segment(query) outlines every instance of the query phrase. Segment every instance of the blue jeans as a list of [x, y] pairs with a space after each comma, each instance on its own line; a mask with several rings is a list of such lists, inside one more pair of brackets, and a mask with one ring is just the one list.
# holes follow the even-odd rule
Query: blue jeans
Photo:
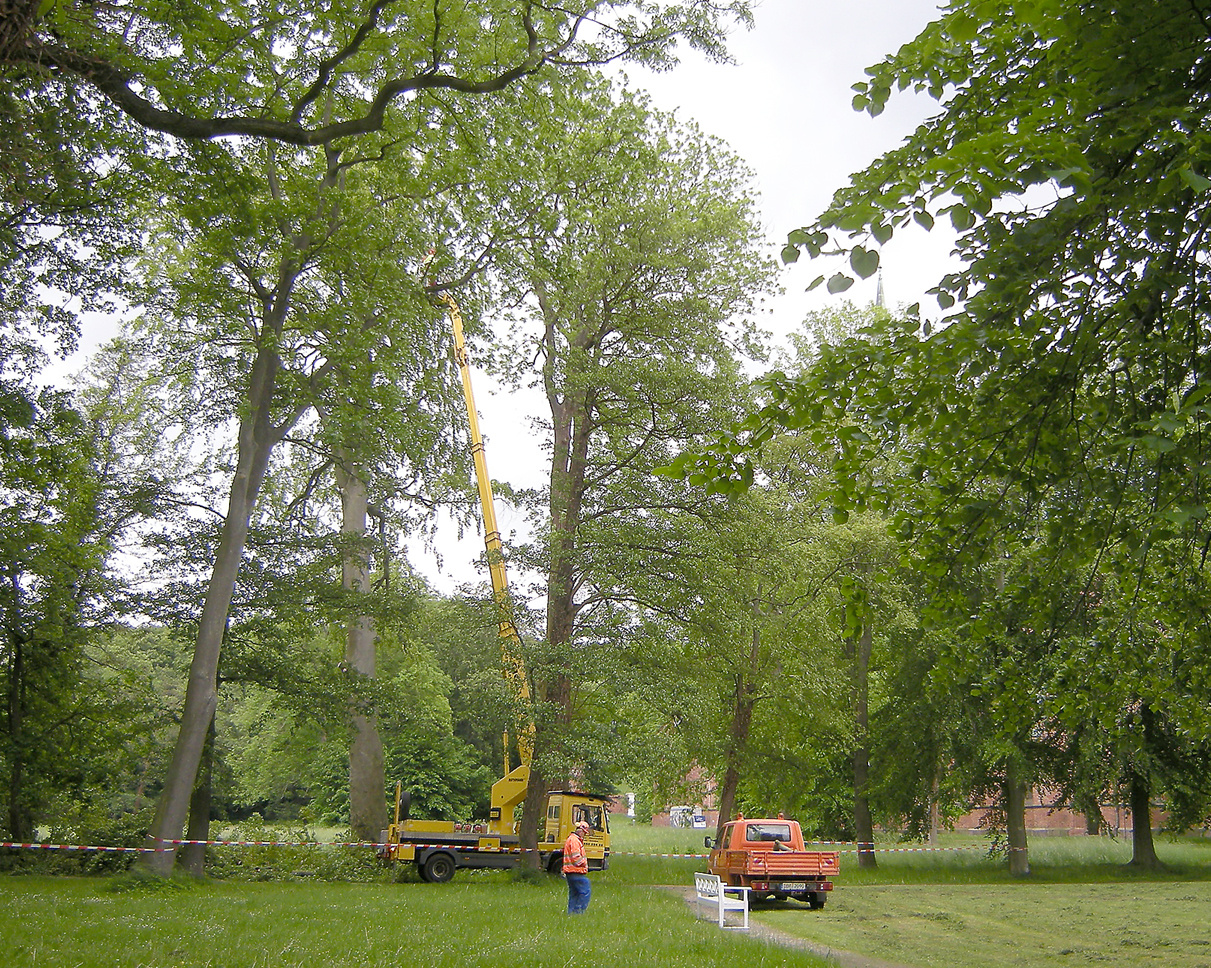
[[591, 891], [589, 879], [586, 874], [578, 873], [566, 873], [566, 877], [568, 889], [568, 914], [575, 914], [583, 913], [589, 906]]

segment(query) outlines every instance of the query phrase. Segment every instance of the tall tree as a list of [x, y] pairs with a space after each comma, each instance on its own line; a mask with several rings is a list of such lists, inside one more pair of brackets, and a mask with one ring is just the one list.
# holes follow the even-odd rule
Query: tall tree
[[819, 779], [816, 769], [804, 768], [825, 746], [844, 745], [851, 731], [836, 695], [843, 692], [845, 675], [838, 648], [831, 577], [837, 567], [815, 505], [772, 483], [733, 502], [668, 512], [642, 524], [647, 534], [633, 534], [634, 544], [645, 552], [645, 576], [630, 578], [631, 596], [654, 618], [668, 640], [662, 648], [647, 644], [651, 659], [668, 665], [666, 693], [653, 701], [677, 721], [693, 762], [716, 778], [720, 828], [740, 808], [799, 810], [798, 792]]
[[[769, 284], [772, 266], [762, 255], [744, 169], [722, 146], [651, 111], [635, 97], [597, 83], [572, 99], [555, 93], [549, 100], [540, 152], [524, 152], [528, 180], [519, 187], [531, 224], [526, 240], [500, 262], [508, 283], [523, 301], [511, 373], [541, 390], [551, 416], [546, 424], [552, 459], [542, 533], [546, 601], [546, 662], [536, 673], [539, 694], [552, 718], [540, 724], [535, 758], [538, 763], [523, 812], [523, 838], [534, 839], [548, 783], [576, 770], [575, 744], [570, 736], [577, 646], [611, 610], [602, 586], [617, 579], [603, 570], [601, 548], [620, 516], [643, 515], [671, 498], [649, 485], [651, 469], [669, 458], [673, 444], [717, 428], [730, 403], [720, 388], [734, 381], [736, 349], [753, 351], [743, 317]], [[522, 368], [528, 360], [538, 361], [532, 376]]]
[[37, 370], [43, 357], [40, 351], [10, 332], [0, 343], [0, 679], [3, 730], [0, 734], [0, 782], [3, 786], [3, 822], [11, 839], [30, 840], [49, 802], [71, 779], [88, 773], [79, 763], [96, 751], [94, 744], [111, 743], [115, 729], [107, 697], [83, 686], [92, 660], [87, 648], [91, 630], [107, 618], [98, 614], [98, 605], [113, 588], [108, 562], [129, 521], [148, 509], [154, 490], [133, 476], [122, 476], [108, 463], [109, 447], [102, 418], [91, 421], [78, 402], [65, 392], [36, 388]]
[[99, 484], [88, 452], [80, 452], [74, 442], [81, 417], [61, 398], [44, 394], [41, 399], [26, 401], [27, 419], [5, 425], [3, 439], [3, 554], [0, 563], [0, 619], [3, 625], [3, 643], [0, 647], [0, 686], [3, 690], [4, 726], [0, 758], [3, 769], [5, 825], [12, 840], [31, 839], [40, 811], [65, 763], [81, 751], [72, 748], [70, 723], [81, 710], [78, 686], [82, 671], [86, 603], [94, 588], [107, 549], [96, 533]]
[[[165, 359], [186, 359], [191, 365], [158, 374], [192, 404], [173, 404], [173, 411], [197, 427], [219, 427], [235, 418], [235, 465], [198, 631], [181, 731], [152, 835], [158, 842], [178, 839], [214, 705], [220, 649], [257, 500], [277, 446], [319, 405], [340, 416], [339, 428], [379, 433], [383, 445], [397, 444], [399, 429], [387, 430], [375, 419], [388, 411], [397, 429], [400, 418], [423, 415], [433, 404], [437, 369], [426, 314], [410, 314], [398, 297], [405, 288], [398, 245], [415, 248], [414, 237], [379, 221], [396, 206], [416, 205], [415, 181], [395, 181], [391, 204], [373, 190], [370, 168], [334, 150], [280, 151], [271, 145], [252, 149], [242, 156], [202, 148], [181, 175], [193, 184], [204, 172], [212, 189], [187, 204], [166, 208], [148, 260], [151, 299], [140, 329]], [[171, 865], [171, 851], [155, 852], [150, 861], [161, 870]], [[346, 437], [334, 431], [332, 447]], [[397, 380], [395, 393], [382, 389]]]

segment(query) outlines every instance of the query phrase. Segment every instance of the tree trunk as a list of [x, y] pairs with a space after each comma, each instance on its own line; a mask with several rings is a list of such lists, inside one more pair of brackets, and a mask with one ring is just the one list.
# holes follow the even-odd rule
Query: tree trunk
[[872, 629], [869, 621], [865, 621], [855, 651], [853, 671], [854, 675], [854, 715], [856, 744], [853, 757], [855, 834], [858, 845], [858, 868], [873, 869], [877, 867], [877, 860], [874, 850], [873, 824], [868, 797], [869, 777], [869, 739], [868, 735], [869, 719], [868, 705], [869, 691], [869, 666], [872, 648]]
[[941, 768], [939, 764], [935, 769], [931, 785], [929, 808], [929, 828], [928, 843], [932, 846], [937, 846], [939, 837], [940, 825], [940, 806]]
[[274, 445], [283, 437], [286, 428], [274, 428], [269, 418], [279, 364], [275, 352], [260, 350], [252, 369], [248, 394], [249, 412], [240, 422], [237, 468], [231, 484], [228, 507], [204, 603], [188, 679], [180, 727], [148, 839], [150, 850], [143, 855], [143, 867], [164, 877], [172, 871], [177, 850], [172, 842], [181, 838], [209, 726], [217, 705], [217, 674], [221, 647], [252, 515]]
[[[549, 723], [536, 722], [535, 747], [558, 752], [566, 764], [574, 741], [566, 732], [571, 723], [573, 684], [570, 666], [578, 607], [576, 558], [578, 534], [586, 485], [586, 470], [592, 426], [593, 401], [585, 392], [560, 392], [554, 362], [558, 354], [556, 334], [557, 319], [540, 285], [536, 290], [545, 321], [546, 364], [543, 371], [544, 389], [552, 416], [553, 447], [549, 489], [550, 535], [550, 558], [547, 581], [547, 645], [556, 665], [548, 670], [542, 670], [538, 697], [555, 713]], [[532, 766], [529, 787], [523, 806], [519, 835], [522, 848], [537, 844], [538, 828], [545, 816], [545, 798], [554, 778]], [[552, 749], [551, 743], [559, 744], [560, 749]]]
[[26, 761], [25, 750], [27, 743], [24, 726], [25, 714], [25, 699], [24, 664], [26, 640], [18, 632], [12, 631], [8, 635], [10, 652], [8, 683], [8, 695], [6, 695], [9, 769], [8, 774], [8, 832], [10, 841], [26, 842], [33, 839], [33, 819], [26, 803], [24, 777]]
[[[741, 765], [746, 751], [751, 731], [752, 717], [756, 699], [755, 689], [744, 675], [737, 677], [733, 698], [733, 705], [725, 763], [724, 777], [719, 790], [719, 811], [716, 837], [721, 838], [724, 825], [734, 818]], [[759, 633], [754, 629], [754, 649], [758, 640]]]
[[[262, 307], [256, 339], [257, 352], [251, 368], [242, 407], [237, 439], [237, 462], [229, 493], [228, 505], [202, 612], [189, 673], [180, 727], [147, 842], [151, 849], [141, 857], [144, 869], [163, 876], [170, 874], [177, 854], [171, 842], [181, 837], [207, 733], [217, 705], [217, 678], [220, 653], [252, 517], [274, 447], [282, 440], [311, 404], [298, 405], [275, 426], [272, 411], [281, 365], [277, 347], [290, 311], [294, 288], [303, 270], [305, 254], [316, 241], [307, 229], [292, 236], [278, 263], [273, 285], [254, 288]], [[325, 151], [327, 170], [320, 184], [325, 190], [334, 188], [342, 176], [339, 150], [329, 147]], [[271, 152], [265, 179], [271, 194], [277, 197], [279, 188]], [[310, 374], [314, 382], [328, 363]], [[335, 217], [335, 208], [329, 212], [329, 230]]]
[[1025, 811], [1028, 786], [1020, 777], [1020, 771], [1015, 761], [1011, 758], [1006, 763], [1003, 793], [1009, 856], [1008, 861], [1009, 873], [1015, 877], [1024, 877], [1030, 874]]
[[1151, 822], [1151, 786], [1150, 779], [1144, 771], [1132, 770], [1129, 776], [1129, 795], [1132, 820], [1132, 858], [1128, 866], [1150, 871], [1164, 869], [1156, 853]]
[[1105, 821], [1101, 811], [1101, 807], [1094, 795], [1084, 795], [1077, 798], [1076, 805], [1085, 818], [1085, 831], [1087, 836], [1098, 836], [1105, 827]]
[[205, 841], [209, 841], [209, 830], [213, 785], [213, 764], [216, 735], [216, 723], [213, 717], [208, 730], [198, 777], [190, 803], [186, 840], [200, 842], [187, 844], [181, 852], [181, 865], [189, 875], [199, 878], [204, 877], [206, 848]]
[[[357, 691], [360, 679], [374, 680], [376, 671], [376, 634], [372, 619], [363, 615], [351, 619], [347, 629], [345, 663], [352, 676], [351, 716], [352, 734], [349, 753], [350, 801], [350, 824], [353, 840], [376, 841], [387, 824], [386, 789], [383, 747], [374, 711], [358, 701]], [[343, 539], [342, 586], [347, 593], [366, 594], [370, 592], [370, 573], [369, 554], [364, 542], [367, 523], [367, 483], [343, 460], [337, 467], [336, 477], [342, 503], [342, 535]]]
[[522, 866], [536, 869], [540, 866], [541, 858], [538, 851], [538, 830], [546, 818], [546, 801], [551, 785], [542, 772], [532, 766], [527, 785], [526, 796], [522, 804], [522, 817], [518, 828], [519, 846], [522, 852], [521, 858]]

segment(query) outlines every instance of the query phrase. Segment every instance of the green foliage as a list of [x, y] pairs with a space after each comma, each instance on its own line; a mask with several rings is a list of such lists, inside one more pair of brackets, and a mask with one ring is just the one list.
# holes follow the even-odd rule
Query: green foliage
[[325, 30], [315, 30], [313, 7], [291, 0], [268, 10], [232, 3], [162, 7], [150, 4], [123, 18], [70, 3], [49, 5], [7, 27], [6, 79], [15, 93], [35, 94], [80, 86], [141, 125], [182, 138], [209, 139], [238, 134], [299, 145], [318, 145], [375, 131], [397, 119], [415, 95], [434, 90], [464, 96], [495, 93], [544, 68], [569, 71], [626, 57], [660, 68], [671, 64], [678, 39], [718, 59], [725, 56], [723, 42], [728, 24], [751, 22], [747, 3], [641, 3], [630, 0], [573, 4], [566, 9], [480, 0], [470, 5], [414, 2], [366, 8], [340, 3], [326, 11]]
[[[746, 170], [722, 145], [651, 110], [644, 100], [594, 77], [575, 87], [547, 86], [522, 114], [502, 120], [491, 132], [512, 146], [504, 153], [487, 144], [479, 172], [484, 194], [458, 198], [466, 234], [488, 250], [502, 237], [517, 236], [518, 244], [498, 250], [493, 280], [514, 321], [511, 345], [498, 354], [496, 367], [509, 381], [542, 389], [550, 409], [545, 424], [554, 457], [549, 485], [534, 501], [537, 541], [513, 558], [545, 576], [547, 607], [545, 634], [528, 643], [526, 660], [540, 699], [531, 714], [540, 726], [540, 769], [549, 776], [575, 776], [608, 789], [633, 763], [646, 740], [616, 715], [619, 682], [616, 654], [607, 645], [633, 635], [629, 585], [645, 567], [644, 552], [632, 543], [645, 515], [687, 500], [685, 487], [652, 480], [651, 467], [665, 462], [680, 442], [717, 428], [735, 412], [736, 347], [756, 353], [754, 335], [743, 317], [770, 282], [772, 265], [762, 257]], [[466, 238], [443, 257], [468, 259], [476, 250]]]
[[110, 878], [105, 887], [112, 894], [141, 893], [160, 894], [158, 893], [178, 893], [197, 889], [200, 882], [195, 879], [181, 875], [165, 878], [153, 875], [138, 868]]
[[314, 880], [329, 882], [365, 883], [389, 880], [389, 872], [377, 858], [371, 848], [322, 844], [306, 823], [296, 827], [267, 826], [259, 815], [254, 814], [246, 820], [224, 830], [222, 839], [241, 842], [235, 846], [215, 845], [207, 848], [206, 870], [208, 877], [225, 880], [267, 882]]
[[0, 360], [6, 407], [0, 422], [0, 693], [4, 698], [3, 732], [0, 736], [0, 786], [3, 790], [4, 813], [0, 826], [13, 839], [29, 839], [56, 793], [65, 786], [85, 783], [92, 771], [91, 757], [102, 754], [118, 727], [109, 717], [107, 699], [84, 688], [88, 627], [106, 589], [104, 568], [116, 530], [117, 507], [105, 508], [107, 500], [121, 505], [86, 433], [84, 418], [67, 395], [20, 385], [24, 363], [8, 355]]
[[[831, 503], [842, 517], [872, 505], [891, 513], [932, 593], [926, 619], [943, 634], [934, 679], [969, 696], [971, 784], [988, 767], [1018, 759], [1065, 774], [1064, 785], [1089, 785], [1091, 764], [1100, 762], [1103, 783], [1121, 771], [1165, 782], [1165, 735], [1184, 735], [1186, 782], [1174, 788], [1187, 818], [1207, 732], [1206, 558], [1208, 282], [1201, 241], [1208, 199], [1204, 189], [1205, 5], [1174, 0], [1148, 4], [959, 1], [856, 86], [855, 108], [877, 114], [895, 89], [927, 90], [941, 104], [939, 114], [854, 178], [817, 220], [791, 235], [789, 247], [816, 257], [839, 249], [863, 272], [871, 246], [914, 224], [928, 229], [945, 216], [957, 233], [963, 267], [940, 280], [935, 292], [946, 315], [938, 326], [921, 318], [917, 308], [823, 347], [811, 367], [794, 377], [773, 373], [759, 385], [766, 405], [704, 456], [686, 456], [675, 467], [718, 492], [733, 493], [752, 485], [757, 453], [787, 431], [804, 434], [832, 457]], [[1167, 721], [1145, 729], [1146, 710], [1163, 710]], [[838, 292], [848, 280], [843, 271], [829, 285]]]

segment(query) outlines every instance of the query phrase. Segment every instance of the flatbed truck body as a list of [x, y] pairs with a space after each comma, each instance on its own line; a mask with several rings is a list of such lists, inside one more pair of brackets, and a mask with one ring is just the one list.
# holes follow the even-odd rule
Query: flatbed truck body
[[708, 864], [710, 873], [718, 875], [726, 885], [748, 887], [753, 898], [794, 898], [804, 901], [813, 909], [823, 908], [828, 892], [833, 890], [832, 878], [840, 872], [839, 853], [835, 851], [814, 851], [806, 849], [798, 822], [781, 818], [767, 819], [748, 819], [740, 818], [725, 825], [717, 844], [708, 836], [705, 844], [712, 849]]

